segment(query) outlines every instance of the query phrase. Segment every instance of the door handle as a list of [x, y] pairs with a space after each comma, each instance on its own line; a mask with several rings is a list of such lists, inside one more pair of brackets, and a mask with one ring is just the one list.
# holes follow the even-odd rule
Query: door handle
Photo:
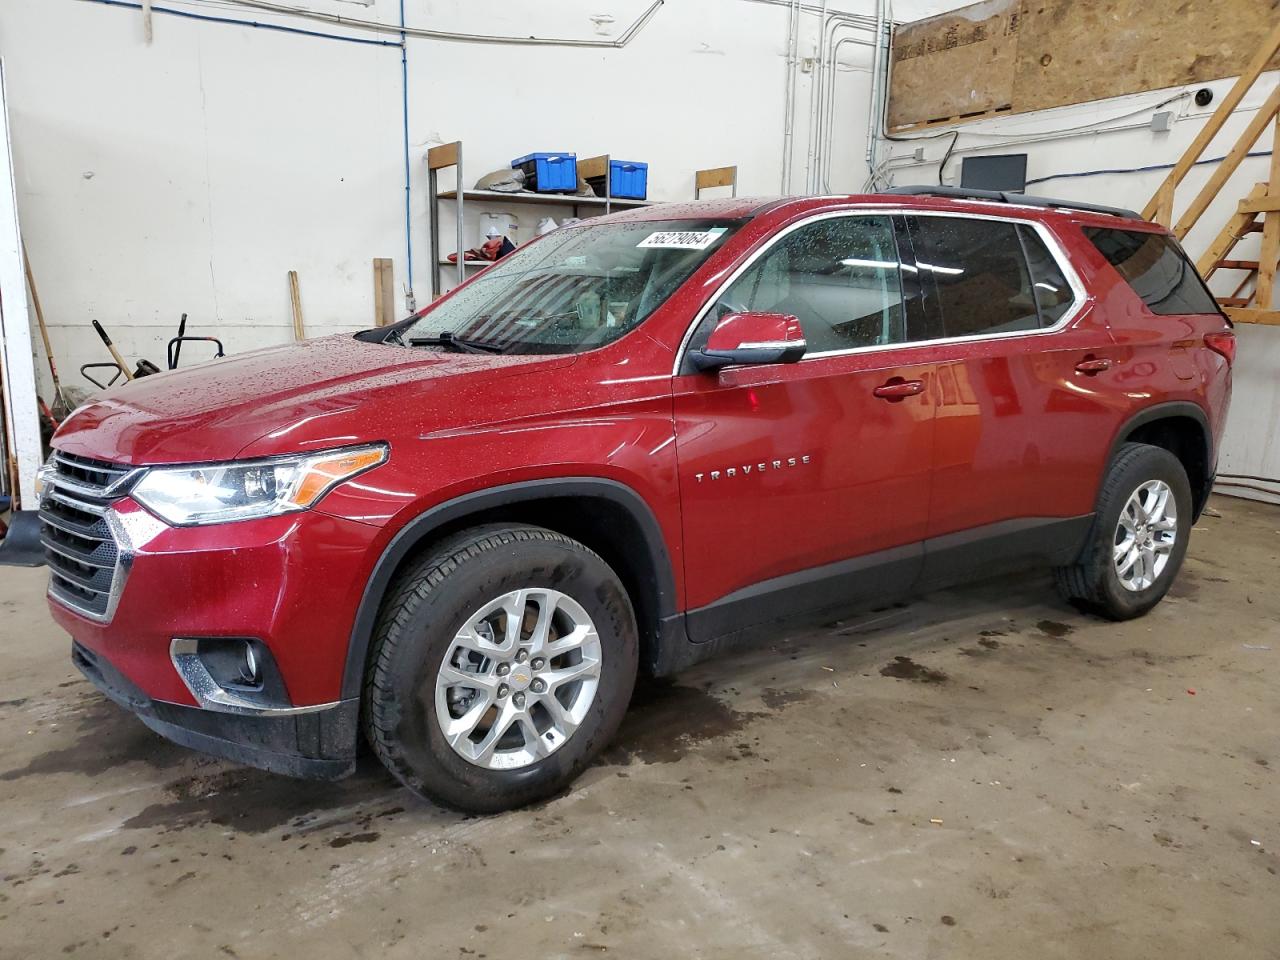
[[899, 401], [908, 397], [919, 395], [925, 390], [925, 383], [921, 380], [903, 380], [899, 378], [895, 378], [873, 389], [873, 396], [895, 402]]
[[1074, 368], [1076, 372], [1092, 376], [1109, 369], [1112, 365], [1110, 359], [1102, 358], [1087, 358], [1077, 363]]

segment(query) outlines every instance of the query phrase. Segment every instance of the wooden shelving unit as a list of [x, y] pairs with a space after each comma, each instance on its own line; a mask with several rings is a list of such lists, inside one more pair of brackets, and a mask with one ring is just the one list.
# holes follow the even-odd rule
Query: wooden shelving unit
[[[440, 246], [442, 222], [439, 205], [441, 201], [451, 201], [454, 206], [456, 248], [460, 256], [467, 248], [464, 238], [464, 211], [467, 203], [494, 203], [549, 207], [556, 206], [569, 208], [573, 217], [600, 215], [617, 210], [648, 206], [651, 201], [615, 198], [611, 196], [609, 155], [578, 160], [578, 174], [582, 179], [603, 175], [605, 179], [605, 197], [527, 192], [514, 193], [498, 191], [467, 189], [463, 186], [463, 146], [461, 140], [431, 148], [427, 151], [430, 234], [430, 258], [432, 262], [432, 299], [443, 293], [441, 266], [453, 266], [456, 270], [457, 283], [464, 282], [466, 270], [490, 266], [490, 261], [452, 261], [441, 255]], [[439, 190], [439, 172], [451, 167], [455, 172], [453, 189]]]

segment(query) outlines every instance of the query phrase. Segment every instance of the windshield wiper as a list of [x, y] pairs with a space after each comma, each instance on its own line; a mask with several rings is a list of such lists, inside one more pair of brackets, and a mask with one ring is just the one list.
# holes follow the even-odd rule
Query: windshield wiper
[[455, 348], [458, 352], [482, 354], [500, 354], [504, 352], [503, 347], [493, 343], [458, 337], [450, 332], [444, 332], [432, 337], [413, 337], [408, 341], [410, 346], [443, 346]]

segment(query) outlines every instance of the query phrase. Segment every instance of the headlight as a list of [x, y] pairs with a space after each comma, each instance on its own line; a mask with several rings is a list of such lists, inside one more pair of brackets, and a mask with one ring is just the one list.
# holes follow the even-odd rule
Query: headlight
[[215, 524], [306, 510], [338, 484], [383, 463], [389, 454], [385, 444], [332, 450], [315, 454], [195, 466], [151, 468], [131, 492], [131, 496], [171, 525]]

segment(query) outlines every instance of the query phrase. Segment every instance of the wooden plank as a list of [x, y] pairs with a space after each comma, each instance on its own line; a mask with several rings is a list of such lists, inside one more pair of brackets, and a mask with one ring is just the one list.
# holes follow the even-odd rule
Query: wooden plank
[[1233, 322], [1276, 326], [1280, 326], [1280, 310], [1267, 310], [1256, 308], [1247, 308], [1225, 307], [1224, 311]]
[[[902, 129], [910, 125], [963, 122], [1011, 105], [1018, 47], [1017, 32], [1022, 21], [1021, 0], [988, 0], [939, 16], [899, 26], [894, 33], [891, 51], [891, 82], [887, 121], [891, 129]], [[957, 78], [957, 83], [939, 83], [942, 76]]]
[[295, 340], [300, 342], [305, 340], [304, 321], [300, 295], [300, 289], [297, 271], [290, 270], [288, 274], [288, 281], [292, 311], [292, 317], [295, 336]]
[[730, 187], [735, 185], [737, 166], [726, 166], [724, 167], [704, 169], [695, 171], [695, 190], [699, 190], [717, 187]]
[[[1217, 264], [1235, 245], [1241, 238], [1252, 231], [1254, 213], [1235, 213], [1196, 263], [1197, 269], [1206, 282], [1217, 268]], [[1252, 189], [1247, 198], [1252, 199], [1262, 196], [1266, 193], [1267, 187], [1266, 183], [1258, 183]]]
[[1218, 269], [1257, 271], [1259, 268], [1259, 262], [1255, 260], [1246, 260], [1224, 259], [1218, 261], [1216, 265]]
[[[1280, 191], [1272, 195], [1265, 196], [1250, 200], [1241, 200], [1238, 209], [1240, 213], [1255, 213], [1280, 211]], [[1280, 183], [1275, 186], [1280, 187]]]
[[[1280, 32], [1271, 0], [1195, 0], [1177, 5], [1140, 0], [989, 0], [899, 27], [894, 35], [887, 122], [892, 129], [979, 113], [1005, 107], [1018, 113], [1249, 74], [1279, 67]], [[1244, 90], [1227, 94], [1219, 108], [1224, 119], [1237, 107]], [[1259, 62], [1259, 43], [1264, 37], [1275, 42]], [[1206, 144], [1220, 126], [1212, 121]], [[1181, 180], [1187, 170], [1179, 170], [1174, 182]]]
[[427, 152], [427, 165], [430, 171], [457, 165], [459, 161], [461, 142], [457, 141], [429, 148]]
[[383, 327], [393, 324], [395, 308], [393, 278], [393, 260], [389, 258], [373, 258], [375, 326]]
[[1278, 85], [1252, 119], [1242, 134], [1221, 162], [1217, 164], [1205, 185], [1191, 202], [1174, 228], [1174, 233], [1179, 239], [1183, 239], [1217, 195], [1252, 147], [1270, 124], [1280, 109], [1280, 85]]

